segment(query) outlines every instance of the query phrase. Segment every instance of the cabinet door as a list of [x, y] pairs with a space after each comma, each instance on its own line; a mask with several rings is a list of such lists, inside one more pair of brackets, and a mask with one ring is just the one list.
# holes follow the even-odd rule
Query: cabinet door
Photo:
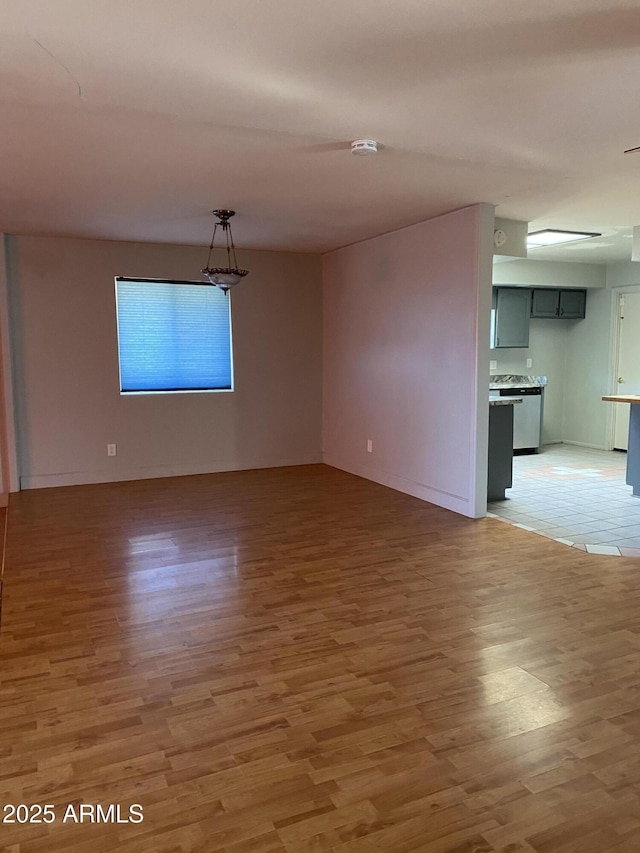
[[531, 290], [522, 288], [498, 288], [496, 296], [495, 337], [494, 344], [495, 348], [527, 348], [529, 343], [530, 302]]
[[586, 290], [561, 290], [559, 296], [559, 317], [562, 319], [581, 319], [585, 318], [586, 312]]
[[543, 289], [534, 289], [532, 292], [531, 317], [536, 318], [554, 318], [558, 316], [559, 312], [559, 299], [560, 293], [558, 289], [545, 288]]

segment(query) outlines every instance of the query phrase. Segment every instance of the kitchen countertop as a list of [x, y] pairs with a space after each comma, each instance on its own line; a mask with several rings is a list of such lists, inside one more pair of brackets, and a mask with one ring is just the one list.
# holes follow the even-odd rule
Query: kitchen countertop
[[518, 388], [543, 387], [547, 385], [547, 376], [542, 376], [507, 374], [494, 374], [490, 376], [490, 390], [502, 389], [512, 387]]
[[[516, 396], [510, 396], [508, 397], [496, 395], [489, 395], [489, 406], [511, 405], [518, 404], [523, 402], [523, 398]], [[640, 402], [640, 399], [637, 401]]]
[[601, 400], [605, 401], [619, 402], [623, 403], [640, 404], [640, 395], [613, 395], [609, 396], [603, 396]]

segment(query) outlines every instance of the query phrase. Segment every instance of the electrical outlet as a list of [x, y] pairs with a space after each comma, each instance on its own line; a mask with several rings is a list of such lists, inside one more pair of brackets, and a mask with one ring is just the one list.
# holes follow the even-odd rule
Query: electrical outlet
[[527, 358], [526, 363], [526, 367], [528, 368], [532, 368], [533, 364], [533, 362], [532, 358]]
[[115, 457], [117, 454], [117, 447], [115, 443], [111, 443], [107, 444], [107, 455], [110, 457]]
[[491, 371], [497, 369], [497, 360], [490, 360], [489, 366]]
[[372, 453], [373, 451], [373, 443], [371, 439], [368, 439], [367, 442], [367, 451], [368, 453]]

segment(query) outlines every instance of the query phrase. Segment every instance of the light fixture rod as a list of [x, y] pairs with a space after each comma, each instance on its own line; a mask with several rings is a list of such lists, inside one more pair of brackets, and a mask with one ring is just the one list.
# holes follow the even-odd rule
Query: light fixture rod
[[209, 268], [210, 266], [211, 256], [213, 251], [215, 240], [217, 230], [219, 222], [215, 221], [211, 242], [209, 247], [209, 251], [208, 256], [206, 267]]
[[229, 241], [231, 245], [231, 254], [233, 259], [233, 263], [234, 267], [238, 267], [236, 256], [236, 252], [231, 229], [229, 222], [225, 230], [227, 230], [227, 251], [229, 255]]

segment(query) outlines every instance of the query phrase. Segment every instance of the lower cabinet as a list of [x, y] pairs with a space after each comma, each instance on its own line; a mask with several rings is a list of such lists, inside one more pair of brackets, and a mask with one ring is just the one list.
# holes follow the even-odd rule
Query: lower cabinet
[[512, 487], [513, 437], [514, 405], [489, 405], [488, 481], [487, 486], [487, 497], [488, 501], [504, 500], [506, 497], [505, 490]]

